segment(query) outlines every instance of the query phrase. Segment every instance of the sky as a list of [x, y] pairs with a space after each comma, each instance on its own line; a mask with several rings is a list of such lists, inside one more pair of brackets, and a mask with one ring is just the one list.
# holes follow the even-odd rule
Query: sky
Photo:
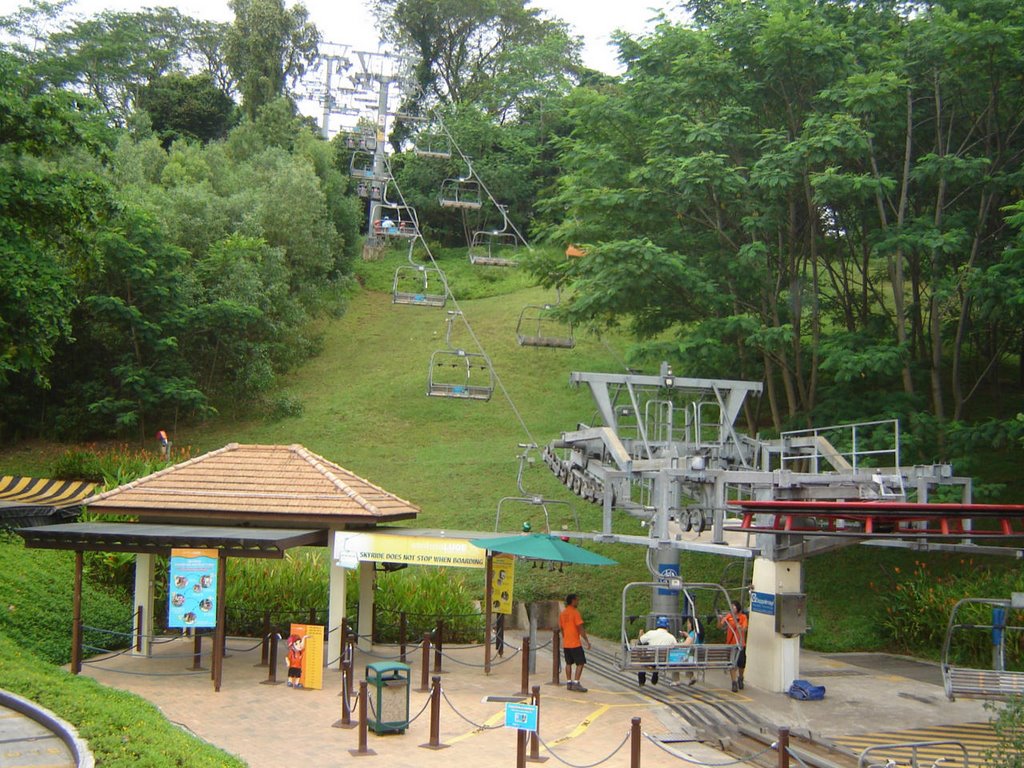
[[[611, 74], [620, 72], [613, 48], [609, 46], [611, 35], [618, 28], [633, 34], [642, 33], [659, 9], [675, 7], [671, 0], [640, 0], [636, 4], [619, 0], [533, 0], [529, 6], [543, 10], [568, 22], [574, 34], [584, 37], [583, 59], [587, 66]], [[378, 40], [372, 17], [365, 3], [360, 0], [303, 0], [312, 20], [318, 26], [325, 41], [346, 44], [357, 50], [377, 50]], [[226, 0], [78, 0], [71, 10], [87, 17], [102, 10], [139, 10], [145, 7], [174, 6], [188, 16], [215, 21], [229, 21], [233, 18]], [[7, 15], [23, 4], [20, 0], [0, 0], [0, 15]]]

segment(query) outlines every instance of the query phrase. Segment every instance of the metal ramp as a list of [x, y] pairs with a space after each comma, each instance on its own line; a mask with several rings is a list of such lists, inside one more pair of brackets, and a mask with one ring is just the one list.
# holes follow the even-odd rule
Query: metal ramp
[[444, 307], [447, 301], [448, 287], [445, 274], [440, 268], [416, 263], [413, 259], [413, 254], [416, 243], [415, 239], [410, 242], [408, 254], [408, 263], [400, 266], [395, 270], [392, 293], [392, 303], [433, 307]]
[[446, 179], [442, 182], [438, 198], [440, 206], [444, 208], [450, 208], [472, 210], [479, 210], [482, 206], [482, 192], [480, 183], [471, 175], [464, 177]]
[[521, 311], [515, 330], [516, 339], [520, 346], [543, 347], [565, 349], [574, 349], [575, 343], [572, 324], [561, 319], [556, 316], [561, 297], [554, 303], [548, 303], [541, 305], [528, 305]]
[[494, 391], [494, 373], [487, 355], [467, 351], [453, 346], [451, 342], [452, 329], [455, 319], [461, 316], [462, 312], [449, 310], [446, 322], [446, 348], [434, 352], [431, 356], [428, 375], [427, 396], [478, 400], [489, 401]]

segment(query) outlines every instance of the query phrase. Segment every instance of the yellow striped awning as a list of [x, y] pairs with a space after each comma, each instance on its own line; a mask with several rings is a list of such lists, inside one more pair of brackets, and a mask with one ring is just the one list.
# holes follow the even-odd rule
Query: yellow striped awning
[[69, 481], [17, 476], [0, 476], [0, 506], [33, 505], [52, 507], [63, 507], [73, 505], [92, 495], [98, 484], [84, 481]]

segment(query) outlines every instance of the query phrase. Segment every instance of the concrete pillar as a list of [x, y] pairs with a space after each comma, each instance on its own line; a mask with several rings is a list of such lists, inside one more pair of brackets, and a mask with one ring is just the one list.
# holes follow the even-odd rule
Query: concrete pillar
[[327, 639], [326, 661], [338, 659], [340, 669], [341, 643], [341, 634], [339, 628], [346, 617], [346, 569], [337, 565], [331, 555], [335, 550], [335, 538], [339, 531], [331, 530], [329, 538], [328, 555], [330, 559], [329, 566], [328, 623], [327, 629], [328, 633]]
[[360, 561], [359, 566], [358, 637], [358, 647], [360, 651], [367, 652], [372, 651], [372, 626], [374, 595], [375, 563], [367, 561]]
[[134, 612], [136, 616], [141, 608], [143, 617], [142, 634], [140, 647], [139, 627], [137, 621], [133, 620], [132, 655], [151, 656], [154, 621], [154, 600], [155, 566], [156, 559], [154, 555], [145, 553], [137, 553], [135, 561], [134, 596]]
[[[780, 693], [788, 691], [793, 680], [799, 678], [800, 636], [785, 637], [775, 632], [775, 616], [765, 613], [750, 611], [748, 615], [749, 620], [747, 650], [748, 660], [745, 677], [751, 684], [764, 690]], [[754, 592], [775, 595], [782, 593], [796, 593], [802, 591], [802, 563], [798, 561], [774, 561], [759, 557], [754, 560], [752, 587]]]

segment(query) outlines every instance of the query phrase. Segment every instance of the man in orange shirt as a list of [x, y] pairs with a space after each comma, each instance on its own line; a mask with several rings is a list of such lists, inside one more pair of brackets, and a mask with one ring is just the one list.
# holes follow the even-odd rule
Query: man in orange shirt
[[746, 639], [748, 623], [747, 615], [743, 613], [739, 601], [734, 600], [731, 604], [729, 613], [720, 616], [718, 620], [718, 626], [726, 628], [726, 643], [731, 644], [737, 644], [741, 646], [737, 661], [737, 668], [729, 669], [732, 680], [732, 691], [736, 692], [744, 687], [744, 682], [743, 678], [746, 664]]
[[[579, 692], [587, 692], [587, 689], [579, 683], [586, 660], [582, 643], [586, 643], [587, 650], [592, 647], [585, 629], [583, 620], [577, 607], [579, 599], [575, 593], [571, 593], [566, 598], [566, 606], [559, 615], [559, 623], [562, 635], [563, 653], [566, 666], [567, 689]], [[575, 677], [573, 675], [573, 666], [576, 666]]]

